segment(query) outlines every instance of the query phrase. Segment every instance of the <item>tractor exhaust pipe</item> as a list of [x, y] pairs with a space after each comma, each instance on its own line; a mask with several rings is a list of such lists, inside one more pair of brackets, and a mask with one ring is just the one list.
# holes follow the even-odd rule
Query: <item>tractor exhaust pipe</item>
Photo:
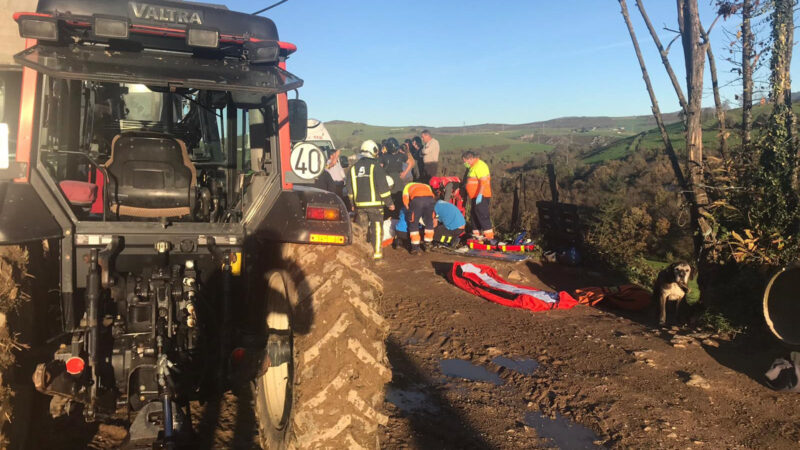
[[763, 312], [767, 326], [777, 338], [786, 344], [793, 346], [800, 346], [800, 307], [800, 261], [782, 269], [770, 279], [763, 296]]
[[92, 372], [92, 384], [90, 394], [90, 404], [85, 412], [87, 419], [93, 419], [95, 412], [94, 408], [97, 394], [98, 369], [99, 359], [98, 351], [99, 331], [99, 306], [101, 282], [100, 277], [100, 268], [98, 264], [99, 251], [95, 249], [90, 252], [89, 270], [87, 275], [86, 300], [86, 325], [88, 329], [88, 340], [87, 351]]

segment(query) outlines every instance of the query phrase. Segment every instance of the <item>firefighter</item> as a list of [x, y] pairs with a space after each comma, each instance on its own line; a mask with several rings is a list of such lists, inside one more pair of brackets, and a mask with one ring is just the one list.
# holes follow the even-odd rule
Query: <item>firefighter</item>
[[420, 240], [419, 223], [421, 219], [425, 227], [424, 236], [425, 246], [423, 250], [427, 251], [433, 241], [434, 235], [434, 208], [436, 199], [430, 186], [426, 184], [413, 182], [406, 185], [403, 191], [402, 199], [405, 206], [408, 211], [407, 217], [408, 227], [411, 243], [411, 254], [415, 255], [420, 253]]
[[494, 234], [490, 211], [490, 203], [492, 195], [490, 181], [491, 183], [490, 171], [488, 165], [483, 161], [472, 151], [465, 151], [462, 156], [462, 161], [467, 169], [466, 182], [465, 187], [468, 195], [471, 200], [471, 215], [473, 230], [473, 237], [479, 239], [494, 240]]
[[373, 140], [366, 140], [361, 147], [361, 157], [350, 169], [348, 180], [348, 195], [354, 210], [365, 214], [368, 220], [367, 242], [373, 244], [373, 259], [378, 260], [382, 259], [382, 237], [384, 213], [384, 206], [393, 211], [395, 207], [392, 200], [389, 185], [385, 171], [381, 167], [377, 159], [379, 151], [378, 145]]

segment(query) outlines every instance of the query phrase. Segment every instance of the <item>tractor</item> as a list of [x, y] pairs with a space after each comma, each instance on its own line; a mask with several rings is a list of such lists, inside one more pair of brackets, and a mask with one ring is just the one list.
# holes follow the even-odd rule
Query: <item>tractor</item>
[[307, 111], [304, 101], [289, 98], [304, 82], [287, 70], [287, 60], [297, 47], [280, 39], [275, 24], [268, 18], [231, 11], [224, 6], [178, 1], [39, 0], [36, 10], [13, 14], [26, 48], [13, 57], [22, 68], [18, 123], [8, 124], [15, 141], [0, 131], [0, 244], [47, 243], [57, 271], [57, 301], [36, 311], [56, 311], [56, 331], [46, 340], [55, 347], [47, 359], [37, 364], [31, 376], [36, 390], [49, 396], [52, 415], [81, 414], [87, 422], [120, 420], [129, 427], [128, 445], [133, 448], [191, 448], [196, 431], [191, 416], [192, 403], [207, 403], [227, 392], [251, 392], [262, 448], [377, 447], [377, 428], [388, 420], [381, 412], [384, 385], [390, 377], [384, 344], [386, 325], [373, 306], [381, 285], [354, 244], [348, 212], [339, 196], [307, 186], [325, 169], [325, 153], [306, 141]]

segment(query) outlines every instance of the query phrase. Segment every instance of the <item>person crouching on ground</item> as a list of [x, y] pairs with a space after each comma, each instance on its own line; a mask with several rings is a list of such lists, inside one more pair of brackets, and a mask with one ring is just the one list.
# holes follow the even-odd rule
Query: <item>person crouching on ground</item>
[[420, 237], [419, 224], [421, 219], [425, 228], [424, 235], [425, 247], [422, 248], [427, 252], [428, 246], [432, 244], [434, 236], [434, 208], [436, 200], [433, 191], [427, 184], [419, 183], [409, 183], [404, 188], [402, 197], [403, 203], [408, 210], [407, 219], [408, 229], [411, 242], [411, 255], [419, 254], [421, 241]]
[[397, 220], [395, 227], [395, 235], [392, 244], [392, 249], [402, 248], [408, 250], [410, 243], [407, 220], [406, 218], [409, 213], [405, 207], [400, 207]]
[[376, 143], [371, 140], [366, 140], [361, 147], [361, 158], [350, 169], [348, 180], [348, 195], [354, 210], [365, 214], [368, 220], [367, 242], [373, 244], [373, 259], [378, 260], [382, 259], [382, 239], [384, 215], [384, 205], [391, 211], [395, 209], [387, 179], [387, 175], [377, 160], [379, 149]]
[[494, 240], [494, 235], [493, 226], [491, 218], [490, 202], [492, 197], [491, 188], [491, 180], [490, 171], [488, 165], [483, 161], [472, 151], [465, 151], [462, 156], [462, 160], [467, 170], [466, 190], [471, 202], [471, 218], [473, 229], [473, 237], [489, 240]]
[[434, 242], [445, 246], [454, 247], [458, 244], [460, 236], [464, 234], [466, 223], [465, 219], [460, 210], [453, 204], [439, 199], [435, 204], [434, 209], [436, 216], [434, 219]]

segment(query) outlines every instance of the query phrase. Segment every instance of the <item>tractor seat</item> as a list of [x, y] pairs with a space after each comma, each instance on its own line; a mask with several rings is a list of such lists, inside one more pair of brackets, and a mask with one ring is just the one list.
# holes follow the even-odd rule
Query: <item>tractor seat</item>
[[195, 166], [190, 159], [184, 142], [167, 134], [148, 132], [126, 132], [116, 136], [112, 141], [110, 158], [105, 165], [110, 177], [108, 188], [110, 210], [118, 216], [155, 219], [162, 218], [177, 218], [191, 215], [194, 208], [197, 178]]
[[58, 183], [71, 206], [82, 208], [90, 208], [97, 198], [98, 188], [97, 184], [82, 181], [68, 180], [64, 180]]

